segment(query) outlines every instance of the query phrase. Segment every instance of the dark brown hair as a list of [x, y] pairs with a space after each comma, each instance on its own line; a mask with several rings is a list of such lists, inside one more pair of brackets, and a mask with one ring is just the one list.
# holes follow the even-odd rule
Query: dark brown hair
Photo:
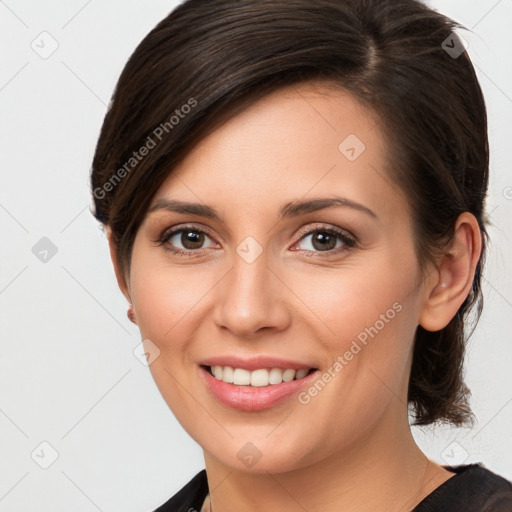
[[442, 420], [458, 425], [472, 419], [463, 378], [463, 363], [469, 311], [476, 305], [476, 321], [482, 309], [481, 275], [487, 235], [484, 207], [488, 181], [488, 150], [486, 108], [475, 70], [454, 31], [461, 26], [415, 0], [211, 0], [186, 0], [149, 33], [132, 54], [119, 79], [100, 133], [93, 161], [91, 179], [95, 217], [114, 231], [119, 265], [127, 277], [134, 238], [156, 191], [180, 160], [208, 131], [266, 94], [281, 87], [315, 79], [348, 91], [377, 115], [389, 148], [389, 176], [407, 196], [413, 217], [418, 258], [423, 270], [452, 238], [457, 217], [466, 210], [475, 216], [482, 232], [483, 249], [470, 293], [451, 322], [441, 331], [429, 332], [418, 325], [408, 395], [417, 424], [423, 425]]

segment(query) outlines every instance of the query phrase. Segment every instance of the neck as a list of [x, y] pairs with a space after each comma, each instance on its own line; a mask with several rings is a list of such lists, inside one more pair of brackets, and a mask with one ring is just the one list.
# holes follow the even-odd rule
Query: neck
[[250, 473], [234, 470], [205, 451], [205, 460], [211, 497], [211, 512], [248, 512], [256, 510], [279, 510], [283, 512], [315, 511], [332, 512], [343, 510], [356, 510], [362, 512], [411, 510], [426, 496], [454, 474], [426, 458], [413, 439], [407, 419], [400, 423], [384, 420], [363, 439], [358, 440], [357, 446], [353, 446], [333, 452], [328, 458], [289, 472], [274, 472]]

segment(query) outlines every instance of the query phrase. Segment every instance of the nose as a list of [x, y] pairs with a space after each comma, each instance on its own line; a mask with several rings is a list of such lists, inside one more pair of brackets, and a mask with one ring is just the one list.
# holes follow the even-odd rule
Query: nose
[[239, 338], [253, 338], [265, 331], [273, 330], [277, 332], [286, 329], [290, 323], [291, 318], [290, 295], [282, 281], [276, 275], [276, 271], [270, 268], [267, 256], [265, 251], [253, 261], [246, 260], [238, 254], [234, 254], [232, 267], [216, 288], [214, 321], [219, 328], [228, 330], [235, 336]]

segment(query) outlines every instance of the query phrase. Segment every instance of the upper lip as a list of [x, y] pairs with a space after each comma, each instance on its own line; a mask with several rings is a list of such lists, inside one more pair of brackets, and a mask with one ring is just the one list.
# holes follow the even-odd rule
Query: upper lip
[[287, 360], [271, 356], [261, 355], [248, 358], [243, 358], [232, 355], [221, 356], [219, 355], [202, 360], [199, 364], [206, 366], [229, 366], [233, 368], [239, 368], [251, 371], [259, 369], [268, 368], [293, 369], [297, 370], [302, 369], [310, 369], [315, 367], [314, 365], [291, 360]]

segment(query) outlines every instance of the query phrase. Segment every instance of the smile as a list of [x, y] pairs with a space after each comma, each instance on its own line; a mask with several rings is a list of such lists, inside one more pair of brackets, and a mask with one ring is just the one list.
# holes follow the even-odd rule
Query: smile
[[315, 368], [288, 368], [270, 367], [264, 368], [254, 365], [252, 369], [223, 365], [210, 365], [200, 364], [199, 368], [202, 381], [212, 397], [225, 406], [242, 411], [254, 412], [272, 408], [287, 401], [296, 396], [304, 389], [311, 385], [318, 376], [319, 370]]

